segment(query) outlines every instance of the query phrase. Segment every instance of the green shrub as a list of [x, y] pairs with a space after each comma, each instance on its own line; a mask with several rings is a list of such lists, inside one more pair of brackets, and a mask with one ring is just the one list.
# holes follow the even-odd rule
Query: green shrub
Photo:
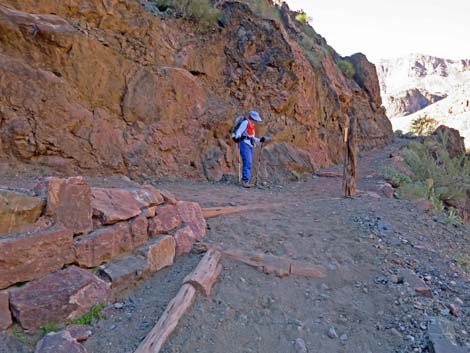
[[391, 183], [391, 185], [395, 187], [399, 187], [403, 185], [411, 183], [411, 179], [408, 175], [401, 173], [397, 170], [393, 168], [386, 168], [384, 171], [384, 176], [387, 181]]
[[60, 329], [59, 325], [52, 323], [48, 324], [47, 324], [40, 327], [41, 331], [42, 331], [43, 335], [47, 335], [47, 334], [52, 332], [56, 332], [60, 331]]
[[455, 260], [460, 267], [468, 274], [470, 274], [470, 255], [464, 254], [460, 254], [456, 256]]
[[74, 324], [84, 325], [88, 325], [95, 319], [99, 319], [103, 317], [103, 315], [100, 311], [107, 305], [103, 304], [99, 304], [94, 306], [89, 310], [90, 311], [79, 318], [72, 321], [71, 323]]
[[299, 42], [299, 43], [305, 50], [309, 51], [313, 50], [314, 46], [314, 41], [310, 38], [306, 36], [302, 36]]
[[299, 12], [295, 17], [296, 20], [301, 23], [305, 25], [307, 25], [311, 19], [305, 12]]
[[[434, 139], [425, 140], [424, 143], [412, 142], [401, 154], [412, 172], [411, 179], [401, 178], [398, 172], [390, 171], [386, 171], [385, 176], [399, 185], [397, 192], [398, 197], [408, 199], [424, 198], [431, 201], [436, 210], [441, 211], [445, 209], [445, 202], [451, 200], [454, 202], [464, 202], [466, 195], [466, 191], [470, 189], [470, 159], [464, 155], [454, 158], [450, 157], [445, 147], [447, 140], [447, 136], [441, 136], [441, 141], [439, 142]], [[447, 207], [445, 217], [443, 223], [455, 225], [462, 223], [458, 213], [453, 207]]]
[[179, 15], [186, 19], [197, 21], [204, 29], [215, 26], [222, 15], [220, 11], [214, 7], [210, 0], [152, 0], [156, 6], [163, 10], [170, 8], [174, 9]]
[[16, 337], [19, 342], [25, 345], [29, 345], [31, 343], [28, 337], [25, 335], [23, 330], [21, 330], [16, 324], [12, 327], [12, 331], [11, 331], [13, 336]]
[[279, 9], [277, 6], [273, 5], [266, 0], [244, 0], [249, 6], [253, 12], [260, 17], [273, 20], [281, 21], [281, 18]]
[[426, 117], [421, 117], [414, 119], [411, 123], [411, 125], [409, 131], [414, 134], [416, 135], [423, 136], [430, 136], [436, 129], [438, 125], [438, 121], [434, 119], [429, 117], [424, 116]]
[[355, 71], [354, 67], [352, 63], [346, 60], [340, 60], [337, 65], [346, 77], [351, 78], [355, 75]]

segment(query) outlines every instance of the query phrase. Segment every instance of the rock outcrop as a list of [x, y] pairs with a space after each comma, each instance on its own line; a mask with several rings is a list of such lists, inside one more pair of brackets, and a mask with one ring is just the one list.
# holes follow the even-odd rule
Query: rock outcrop
[[470, 144], [470, 130], [467, 123], [470, 118], [470, 105], [469, 101], [470, 87], [470, 59], [462, 60], [451, 60], [417, 54], [412, 54], [408, 56], [396, 59], [380, 61], [377, 67], [383, 101], [394, 128], [408, 133], [412, 121], [418, 118], [425, 117], [434, 119], [439, 123], [459, 130], [461, 135], [465, 137], [467, 145]]
[[[363, 149], [381, 146], [392, 140], [391, 127], [382, 108], [373, 66], [363, 55], [350, 58], [356, 69], [355, 79], [347, 78], [336, 65], [340, 57], [327, 45], [325, 40], [294, 19], [295, 15], [285, 6], [279, 9], [280, 19], [266, 19], [255, 13], [242, 1], [219, 2], [223, 16], [216, 27], [201, 33], [196, 22], [152, 13], [136, 0], [73, 0], [66, 2], [55, 0], [5, 0], [0, 7], [0, 123], [0, 162], [14, 170], [33, 165], [67, 175], [124, 173], [134, 178], [169, 176], [218, 179], [237, 173], [237, 151], [229, 136], [232, 119], [238, 113], [258, 108], [267, 123], [258, 132], [275, 138], [263, 151], [260, 178], [282, 180], [342, 160], [342, 136], [348, 115], [355, 114], [358, 119], [360, 145]], [[314, 47], [300, 45], [306, 37]]]

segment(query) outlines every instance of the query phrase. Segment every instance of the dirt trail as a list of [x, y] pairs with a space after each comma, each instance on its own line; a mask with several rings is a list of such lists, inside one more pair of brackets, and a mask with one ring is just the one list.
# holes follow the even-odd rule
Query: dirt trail
[[[193, 307], [186, 315], [164, 349], [165, 353], [203, 352], [208, 353], [268, 353], [304, 352], [331, 353], [336, 352], [363, 353], [426, 352], [428, 320], [432, 316], [442, 316], [454, 324], [457, 342], [470, 352], [470, 278], [456, 265], [459, 255], [470, 253], [470, 233], [468, 229], [445, 226], [417, 209], [408, 201], [372, 197], [363, 192], [355, 200], [341, 199], [341, 178], [312, 178], [307, 180], [264, 189], [243, 189], [230, 184], [189, 182], [156, 183], [161, 187], [171, 190], [180, 198], [200, 202], [203, 207], [257, 203], [283, 203], [282, 208], [225, 216], [208, 220], [207, 243], [288, 257], [326, 267], [329, 275], [324, 279], [312, 279], [290, 276], [282, 279], [272, 275], [265, 275], [245, 265], [227, 259], [223, 260], [223, 270], [210, 298], [199, 297]], [[171, 298], [176, 294], [182, 279], [198, 262], [200, 255], [191, 254], [177, 260], [174, 266], [158, 273], [122, 301], [122, 308], [108, 310], [108, 316], [92, 325], [93, 336], [85, 343], [88, 353], [131, 353], [154, 324]], [[390, 152], [404, 142], [398, 142], [382, 150], [364, 154], [360, 160], [358, 190], [375, 192], [382, 181], [380, 174]], [[427, 285], [433, 290], [434, 299], [416, 296], [413, 289], [405, 284], [394, 283], [394, 277], [406, 269], [428, 280]], [[459, 316], [453, 316], [446, 307], [458, 297], [462, 300]]]

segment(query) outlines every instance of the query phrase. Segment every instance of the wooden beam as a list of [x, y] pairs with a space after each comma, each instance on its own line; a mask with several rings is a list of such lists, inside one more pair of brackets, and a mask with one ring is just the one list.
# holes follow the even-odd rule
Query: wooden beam
[[190, 284], [183, 284], [183, 285], [176, 296], [169, 304], [155, 326], [138, 347], [135, 353], [158, 353], [161, 349], [168, 338], [176, 327], [181, 318], [194, 301], [196, 294], [196, 289]]
[[353, 114], [349, 120], [349, 127], [345, 131], [345, 142], [346, 147], [344, 164], [343, 175], [343, 188], [345, 197], [354, 198], [356, 195], [356, 158], [357, 154], [356, 141], [356, 118]]
[[207, 297], [210, 296], [211, 291], [212, 287], [216, 281], [222, 269], [221, 260], [222, 254], [218, 251], [214, 249], [210, 249], [203, 257], [193, 272], [186, 276], [183, 283], [191, 284], [205, 296]]
[[202, 210], [204, 218], [213, 218], [222, 215], [227, 215], [244, 212], [254, 211], [265, 210], [281, 206], [281, 204], [253, 204], [255, 205], [233, 206], [225, 206], [219, 207], [203, 208]]

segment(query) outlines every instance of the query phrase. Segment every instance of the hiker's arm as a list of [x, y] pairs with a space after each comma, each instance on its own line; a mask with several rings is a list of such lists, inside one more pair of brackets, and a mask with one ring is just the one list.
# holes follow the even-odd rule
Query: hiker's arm
[[248, 122], [247, 120], [246, 120], [242, 122], [239, 127], [236, 131], [235, 134], [235, 138], [240, 138], [247, 128]]

